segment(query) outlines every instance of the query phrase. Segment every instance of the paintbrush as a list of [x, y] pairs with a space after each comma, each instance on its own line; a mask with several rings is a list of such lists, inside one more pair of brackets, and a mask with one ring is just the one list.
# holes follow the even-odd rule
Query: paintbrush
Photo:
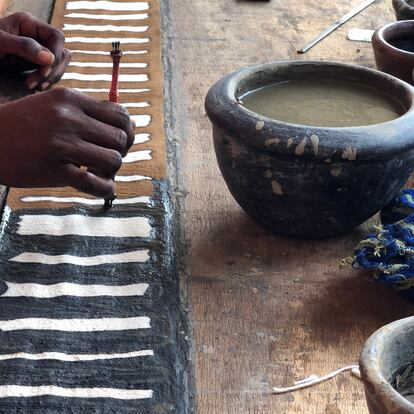
[[[122, 52], [120, 48], [120, 41], [112, 42], [112, 49], [110, 53], [111, 58], [113, 63], [112, 72], [112, 76], [111, 85], [109, 93], [109, 101], [113, 102], [118, 103], [119, 98], [118, 79], [119, 79], [120, 61], [122, 56]], [[104, 199], [104, 209], [108, 209], [112, 207], [113, 202], [117, 197], [115, 193], [113, 193]]]

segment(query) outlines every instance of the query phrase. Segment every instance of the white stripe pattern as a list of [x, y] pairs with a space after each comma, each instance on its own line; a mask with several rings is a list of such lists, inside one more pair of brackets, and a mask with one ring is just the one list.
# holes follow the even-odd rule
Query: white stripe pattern
[[[109, 88], [73, 88], [75, 89], [82, 92], [87, 93], [109, 93]], [[127, 89], [129, 88], [124, 89], [120, 88], [119, 91], [120, 94], [129, 93], [145, 93], [150, 92], [150, 89]]]
[[148, 133], [138, 133], [140, 134], [135, 134], [134, 143], [134, 144], [138, 144], [146, 142], [150, 140], [150, 134]]
[[131, 118], [135, 123], [137, 127], [145, 127], [149, 125], [151, 121], [151, 117], [148, 115], [130, 115]]
[[[84, 74], [72, 72], [67, 72], [62, 76], [62, 80], [69, 80], [92, 81], [106, 81], [110, 82], [113, 77], [109, 74]], [[119, 77], [119, 82], [145, 82], [149, 79], [147, 74], [138, 74], [134, 75], [128, 74], [120, 74]]]
[[67, 264], [71, 264], [79, 266], [95, 266], [105, 264], [130, 263], [146, 263], [149, 259], [149, 250], [138, 250], [131, 252], [107, 255], [88, 256], [86, 257], [70, 255], [49, 255], [41, 253], [29, 252], [25, 252], [9, 260], [11, 261], [25, 263], [34, 263], [50, 265]]
[[149, 9], [149, 2], [125, 2], [103, 1], [68, 1], [66, 4], [66, 10], [83, 10], [81, 9], [89, 10], [97, 10], [120, 11], [144, 11]]
[[[25, 203], [43, 202], [66, 203], [73, 203], [87, 205], [95, 206], [99, 205], [103, 205], [103, 199], [96, 199], [77, 197], [67, 197], [45, 196], [26, 196], [21, 198], [21, 201]], [[151, 205], [151, 198], [147, 196], [139, 196], [135, 197], [122, 199], [117, 197], [113, 202], [114, 205], [121, 205], [138, 204], [142, 203], [144, 204]]]
[[92, 332], [109, 331], [126, 330], [147, 329], [151, 327], [150, 322], [150, 318], [143, 316], [139, 317], [113, 318], [75, 319], [77, 318], [65, 319], [39, 318], [27, 318], [8, 320], [0, 320], [0, 331], [33, 330], [52, 330], [70, 332]]
[[144, 150], [140, 151], [137, 151], [128, 153], [126, 157], [123, 158], [123, 163], [130, 163], [140, 161], [151, 160], [152, 158], [151, 154], [151, 150]]
[[132, 358], [150, 356], [154, 356], [154, 352], [151, 350], [144, 350], [140, 351], [134, 351], [126, 353], [100, 354], [68, 354], [56, 352], [46, 352], [37, 354], [21, 352], [12, 354], [0, 354], [0, 361], [16, 359], [39, 360], [55, 360], [71, 362], [90, 361], [102, 360], [119, 359]]
[[[81, 50], [79, 50], [79, 49], [77, 50], [73, 50], [69, 51], [73, 54], [74, 53], [84, 54], [101, 55], [108, 56], [108, 52], [104, 51]], [[137, 51], [123, 51], [123, 55], [139, 55], [148, 53], [148, 50], [141, 50]]]
[[[114, 41], [113, 40], [112, 38], [92, 37], [66, 37], [65, 40], [66, 43], [89, 43], [110, 44]], [[149, 38], [122, 38], [122, 44], [142, 44], [147, 43], [149, 42]]]
[[152, 178], [147, 176], [137, 175], [131, 175], [127, 176], [115, 176], [115, 181], [120, 182], [132, 182], [146, 180], [151, 180]]
[[152, 398], [153, 394], [153, 390], [143, 390], [107, 388], [65, 388], [52, 385], [33, 386], [11, 385], [0, 385], [0, 398], [25, 397], [37, 397], [46, 395], [70, 398], [109, 398], [125, 400], [135, 400]]
[[148, 26], [126, 26], [104, 25], [93, 25], [71, 24], [64, 24], [63, 30], [66, 31], [89, 31], [87, 32], [93, 31], [104, 32], [108, 31], [119, 32], [129, 32], [142, 33], [148, 30]]
[[64, 296], [89, 297], [108, 296], [120, 297], [137, 296], [143, 296], [146, 292], [149, 286], [147, 283], [132, 284], [123, 286], [97, 285], [83, 285], [66, 282], [48, 285], [33, 283], [21, 283], [5, 282], [7, 286], [7, 291], [1, 295], [2, 298], [9, 297], [24, 297], [47, 298], [54, 298]]
[[120, 105], [124, 106], [126, 108], [139, 108], [148, 107], [151, 105], [147, 102], [138, 102], [136, 103], [120, 103]]
[[[112, 63], [107, 62], [71, 62], [70, 61], [69, 66], [78, 67], [84, 67], [103, 68], [112, 68]], [[122, 63], [121, 61], [120, 67], [123, 68], [145, 68], [149, 65], [146, 63]]]
[[24, 215], [20, 216], [20, 221], [18, 225], [17, 234], [22, 235], [39, 235], [41, 234], [55, 236], [73, 235], [101, 237], [150, 237], [151, 229], [148, 218], [144, 217], [115, 218], [109, 217], [95, 217], [73, 214], [57, 216], [53, 215], [44, 214], [40, 215]]
[[149, 15], [147, 13], [131, 14], [123, 14], [125, 15], [119, 14], [115, 15], [101, 14], [79, 13], [70, 13], [65, 15], [64, 17], [69, 18], [73, 18], [77, 19], [82, 18], [82, 19], [105, 20], [118, 21], [133, 20], [143, 20], [148, 19]]

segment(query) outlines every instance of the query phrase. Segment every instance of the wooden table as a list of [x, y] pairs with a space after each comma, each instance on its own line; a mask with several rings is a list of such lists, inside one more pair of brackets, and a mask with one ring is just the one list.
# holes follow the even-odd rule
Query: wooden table
[[[345, 25], [305, 55], [298, 55], [295, 50], [361, 1], [273, 0], [269, 2], [234, 0], [164, 0], [164, 24], [167, 130], [171, 145], [170, 175], [175, 187], [173, 195], [179, 210], [179, 254], [183, 296], [192, 330], [193, 377], [196, 391], [196, 412], [200, 414], [294, 414], [344, 414], [367, 413], [362, 384], [356, 379], [346, 374], [314, 388], [280, 396], [269, 394], [271, 387], [291, 385], [294, 380], [313, 374], [322, 374], [357, 361], [363, 341], [375, 330], [386, 323], [411, 314], [414, 308], [374, 281], [369, 273], [338, 269], [341, 259], [351, 254], [356, 243], [366, 233], [367, 225], [344, 237], [322, 241], [291, 240], [272, 236], [245, 215], [231, 197], [218, 170], [213, 149], [210, 125], [203, 108], [203, 101], [209, 87], [224, 74], [239, 67], [276, 60], [295, 59], [328, 59], [374, 67], [374, 62], [370, 44], [346, 41], [346, 32], [352, 27], [373, 29], [394, 19], [390, 0], [381, 0]], [[29, 4], [40, 17], [45, 12], [44, 2], [11, 1], [11, 10], [26, 10]]]
[[344, 414], [367, 413], [362, 384], [359, 380], [346, 374], [317, 387], [287, 395], [269, 395], [270, 387], [291, 385], [293, 381], [314, 374], [322, 374], [357, 361], [362, 343], [374, 330], [391, 321], [410, 315], [414, 308], [372, 280], [372, 275], [350, 269], [339, 270], [341, 258], [351, 254], [357, 242], [367, 230], [363, 227], [343, 237], [321, 241], [291, 240], [272, 236], [248, 218], [231, 197], [218, 170], [212, 143], [210, 125], [203, 107], [203, 100], [210, 86], [223, 75], [239, 67], [276, 60], [297, 59], [321, 59], [352, 63], [375, 67], [370, 43], [346, 41], [346, 32], [353, 27], [373, 29], [394, 19], [390, 0], [381, 0], [345, 25], [305, 55], [297, 55], [296, 50], [362, 0], [273, 0], [269, 2], [224, 0], [172, 0], [164, 7], [167, 14], [165, 35], [169, 86], [168, 117], [169, 135], [178, 155], [171, 165], [176, 172], [176, 199], [181, 211], [180, 258], [184, 294], [187, 301], [193, 333], [193, 354], [198, 414], [290, 413], [319, 414]]

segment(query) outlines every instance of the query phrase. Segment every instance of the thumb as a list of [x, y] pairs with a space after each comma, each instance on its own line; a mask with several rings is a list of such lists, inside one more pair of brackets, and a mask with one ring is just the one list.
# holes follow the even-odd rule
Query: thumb
[[44, 66], [53, 64], [54, 56], [50, 51], [33, 39], [28, 37], [12, 35], [2, 31], [0, 39], [1, 44], [0, 49], [0, 53], [4, 55], [6, 54], [15, 55], [35, 64], [44, 65]]

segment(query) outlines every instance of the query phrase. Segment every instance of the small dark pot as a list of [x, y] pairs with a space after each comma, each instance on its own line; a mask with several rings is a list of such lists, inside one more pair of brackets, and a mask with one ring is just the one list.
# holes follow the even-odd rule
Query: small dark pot
[[364, 344], [360, 359], [360, 368], [362, 377], [364, 384], [367, 403], [369, 410], [371, 414], [414, 414], [414, 405], [407, 400], [391, 386], [396, 373], [406, 366], [414, 363], [414, 317], [410, 317], [392, 323], [383, 327], [374, 333]]
[[[414, 128], [413, 87], [391, 76], [374, 70], [356, 66], [329, 62], [288, 61], [255, 66], [240, 70], [224, 77], [211, 88], [206, 99], [206, 111], [213, 125], [213, 135], [216, 154], [221, 171], [231, 193], [243, 209], [256, 220], [275, 233], [308, 238], [321, 238], [340, 234], [348, 231], [365, 221], [388, 203], [399, 191], [407, 180], [414, 165]], [[238, 97], [249, 91], [271, 84], [291, 79], [317, 79], [321, 78], [341, 79], [359, 82], [381, 90], [399, 99], [408, 110], [404, 115], [387, 123], [367, 126], [344, 128], [326, 128], [289, 124], [262, 116], [248, 110], [238, 102]]]
[[413, 38], [414, 40], [414, 20], [410, 20], [408, 21], [400, 21], [387, 24], [376, 30], [372, 38], [372, 45], [374, 52], [377, 68], [382, 71], [397, 77], [409, 83], [413, 84], [414, 53], [394, 47], [388, 42], [396, 39]]
[[392, 2], [395, 13], [397, 20], [410, 20], [414, 19], [414, 7], [411, 5], [405, 0], [393, 0]]

